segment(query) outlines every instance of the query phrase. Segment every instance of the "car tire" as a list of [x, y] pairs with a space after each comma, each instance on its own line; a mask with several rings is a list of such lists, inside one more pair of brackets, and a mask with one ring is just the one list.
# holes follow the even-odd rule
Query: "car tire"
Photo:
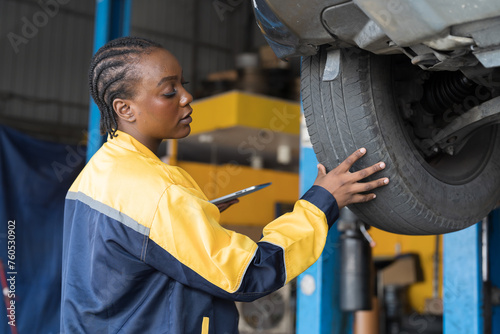
[[471, 139], [456, 157], [442, 157], [444, 165], [434, 161], [426, 161], [413, 144], [398, 106], [393, 73], [395, 56], [378, 56], [355, 48], [340, 50], [339, 74], [332, 81], [322, 81], [326, 58], [326, 49], [321, 50], [317, 55], [303, 58], [301, 70], [301, 92], [304, 114], [311, 141], [318, 160], [329, 170], [333, 169], [351, 153], [364, 146], [368, 153], [353, 166], [353, 171], [362, 169], [383, 160], [387, 166], [385, 170], [367, 179], [386, 177], [390, 179], [390, 184], [375, 191], [377, 198], [369, 202], [348, 206], [365, 223], [390, 232], [411, 235], [424, 235], [448, 233], [465, 228], [481, 220], [496, 206], [500, 197], [500, 133], [497, 126], [490, 126]]

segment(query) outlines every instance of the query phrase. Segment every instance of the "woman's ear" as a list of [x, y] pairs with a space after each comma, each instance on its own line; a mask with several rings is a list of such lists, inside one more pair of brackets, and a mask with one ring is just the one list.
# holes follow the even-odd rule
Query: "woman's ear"
[[118, 98], [113, 101], [113, 108], [118, 117], [122, 120], [131, 123], [136, 121], [135, 115], [130, 107], [130, 102], [131, 101]]

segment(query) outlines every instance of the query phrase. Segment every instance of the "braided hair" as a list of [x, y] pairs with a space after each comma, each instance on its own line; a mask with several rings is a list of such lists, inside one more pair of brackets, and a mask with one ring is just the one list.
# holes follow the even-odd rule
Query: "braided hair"
[[155, 48], [163, 48], [160, 44], [144, 38], [132, 37], [122, 37], [110, 41], [103, 46], [96, 52], [92, 58], [89, 70], [89, 89], [92, 97], [99, 109], [101, 114], [100, 125], [101, 136], [108, 132], [111, 138], [116, 137], [116, 133], [118, 126], [116, 116], [113, 107], [113, 102], [115, 98], [129, 99], [133, 98], [135, 92], [134, 88], [140, 77], [135, 65], [139, 61], [142, 54], [148, 54]]

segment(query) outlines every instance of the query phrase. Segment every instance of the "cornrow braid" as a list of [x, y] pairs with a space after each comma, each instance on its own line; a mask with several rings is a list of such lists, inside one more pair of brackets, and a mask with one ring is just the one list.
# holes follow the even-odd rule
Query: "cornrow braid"
[[117, 98], [129, 99], [134, 97], [134, 88], [139, 79], [139, 74], [134, 65], [139, 61], [142, 54], [147, 54], [155, 48], [163, 48], [160, 44], [144, 38], [132, 37], [122, 37], [110, 41], [100, 48], [92, 57], [89, 72], [89, 86], [90, 94], [101, 112], [100, 127], [101, 136], [108, 132], [111, 138], [115, 137], [118, 126], [116, 115], [113, 108], [113, 100]]

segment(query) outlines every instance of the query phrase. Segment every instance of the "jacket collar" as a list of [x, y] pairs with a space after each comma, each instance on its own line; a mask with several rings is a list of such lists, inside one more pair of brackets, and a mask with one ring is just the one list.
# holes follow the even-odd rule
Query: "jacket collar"
[[115, 145], [125, 149], [143, 154], [149, 157], [158, 160], [160, 159], [149, 149], [132, 136], [127, 133], [123, 132], [124, 131], [116, 130], [117, 137], [112, 138], [108, 135], [107, 143], [111, 145]]

